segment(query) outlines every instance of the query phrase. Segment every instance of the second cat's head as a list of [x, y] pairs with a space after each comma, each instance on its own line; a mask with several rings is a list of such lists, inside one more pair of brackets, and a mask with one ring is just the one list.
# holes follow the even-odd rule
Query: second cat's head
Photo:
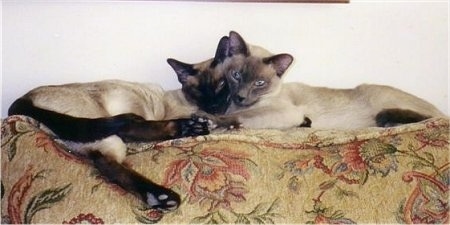
[[229, 87], [232, 104], [239, 107], [247, 107], [252, 105], [264, 98], [277, 94], [281, 87], [281, 78], [289, 67], [293, 61], [293, 57], [289, 54], [272, 54], [260, 47], [248, 45], [238, 33], [232, 31], [229, 35], [228, 46], [228, 56], [214, 71], [220, 76], [225, 76]]

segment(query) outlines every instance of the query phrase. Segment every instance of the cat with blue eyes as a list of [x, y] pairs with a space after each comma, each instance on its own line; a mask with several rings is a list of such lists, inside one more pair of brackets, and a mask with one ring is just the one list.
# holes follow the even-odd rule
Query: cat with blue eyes
[[231, 102], [225, 114], [237, 117], [244, 127], [253, 128], [288, 128], [307, 125], [313, 128], [328, 129], [352, 129], [370, 127], [387, 127], [417, 122], [433, 117], [446, 117], [436, 107], [422, 99], [410, 94], [389, 86], [364, 84], [358, 86], [352, 89], [335, 89], [323, 87], [315, 87], [296, 82], [284, 83], [282, 81], [286, 71], [293, 61], [293, 57], [288, 54], [271, 55], [262, 57], [251, 53], [251, 48], [237, 32], [230, 32], [229, 39], [229, 56], [216, 71], [225, 77], [229, 86]]

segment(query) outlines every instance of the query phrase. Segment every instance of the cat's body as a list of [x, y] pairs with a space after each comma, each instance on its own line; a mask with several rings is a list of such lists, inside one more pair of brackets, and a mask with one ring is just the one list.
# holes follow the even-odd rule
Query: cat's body
[[230, 47], [233, 56], [226, 59], [222, 65], [220, 72], [226, 77], [229, 85], [232, 103], [225, 114], [236, 116], [245, 127], [252, 128], [287, 128], [299, 126], [304, 124], [306, 117], [312, 121], [311, 127], [327, 129], [348, 129], [379, 126], [384, 127], [407, 123], [417, 122], [432, 117], [446, 116], [431, 104], [415, 96], [389, 86], [363, 84], [353, 89], [336, 89], [321, 87], [315, 87], [300, 83], [283, 83], [282, 78], [285, 72], [293, 61], [293, 57], [287, 54], [273, 55], [269, 57], [261, 57], [250, 54], [243, 39], [236, 33], [230, 33]]
[[32, 99], [35, 106], [51, 110], [75, 117], [93, 118], [104, 117], [108, 117], [131, 112], [148, 120], [165, 120], [183, 118], [187, 118], [198, 110], [198, 107], [188, 102], [180, 89], [169, 91], [164, 91], [161, 86], [153, 83], [141, 83], [118, 80], [104, 80], [100, 81], [87, 83], [77, 83], [49, 86], [43, 86], [32, 90], [22, 97]]
[[[158, 185], [133, 171], [122, 164], [126, 156], [126, 143], [128, 136], [131, 141], [150, 141], [161, 140], [197, 134], [191, 132], [178, 134], [178, 130], [185, 126], [200, 126], [198, 135], [208, 134], [207, 124], [202, 125], [203, 120], [187, 119], [199, 109], [186, 100], [180, 90], [164, 92], [161, 87], [151, 84], [144, 84], [115, 80], [40, 87], [31, 91], [15, 102], [10, 109], [10, 114], [20, 114], [30, 116], [42, 122], [63, 141], [67, 148], [91, 159], [94, 165], [106, 179], [121, 186], [126, 190], [140, 197], [152, 207], [164, 210], [171, 210], [177, 208], [180, 201], [179, 195], [169, 189]], [[163, 196], [158, 202], [148, 199], [158, 199], [159, 196]], [[38, 107], [33, 109], [29, 102]], [[65, 116], [59, 117], [60, 113]]]
[[390, 110], [399, 109], [398, 113], [402, 114], [403, 118], [412, 112], [420, 114], [409, 122], [414, 122], [433, 117], [445, 117], [445, 115], [429, 103], [415, 96], [389, 86], [364, 84], [351, 89], [336, 89], [310, 86], [302, 83], [283, 83], [278, 94], [267, 97], [263, 97], [256, 103], [249, 107], [239, 107], [233, 104], [228, 112], [230, 114], [256, 115], [251, 123], [247, 123], [248, 126], [254, 128], [286, 128], [299, 126], [302, 122], [302, 118], [309, 118], [312, 122], [311, 127], [322, 129], [350, 129], [381, 126], [392, 126], [408, 122], [396, 121], [392, 121], [384, 122], [380, 121], [382, 114]]

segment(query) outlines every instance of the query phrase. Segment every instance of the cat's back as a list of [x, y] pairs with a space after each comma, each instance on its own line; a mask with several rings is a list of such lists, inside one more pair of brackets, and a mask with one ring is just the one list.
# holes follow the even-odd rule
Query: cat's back
[[73, 83], [58, 85], [51, 85], [38, 87], [25, 94], [25, 98], [31, 99], [36, 106], [74, 116], [91, 118], [108, 116], [132, 112], [148, 119], [156, 119], [164, 116], [164, 108], [162, 103], [164, 94], [164, 90], [158, 84], [150, 84], [140, 83], [118, 80], [104, 80], [95, 82], [81, 83]]
[[361, 84], [355, 88], [355, 95], [358, 95], [363, 100], [370, 103], [371, 106], [377, 110], [380, 110], [392, 108], [407, 109], [415, 111], [428, 116], [435, 117], [447, 116], [443, 113], [432, 104], [425, 100], [417, 96], [394, 87], [385, 85], [371, 84]]
[[310, 85], [298, 82], [288, 82], [283, 84], [281, 94], [288, 97], [295, 105], [314, 104], [331, 105], [329, 104], [338, 105], [347, 104], [353, 99], [354, 93], [353, 89], [337, 89], [333, 88], [312, 86]]

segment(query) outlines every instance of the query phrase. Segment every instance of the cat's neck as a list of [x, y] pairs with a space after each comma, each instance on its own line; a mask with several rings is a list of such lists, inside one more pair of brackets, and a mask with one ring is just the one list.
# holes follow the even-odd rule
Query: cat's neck
[[165, 92], [164, 99], [165, 111], [165, 115], [164, 119], [168, 119], [187, 118], [191, 116], [191, 114], [192, 114], [198, 111], [198, 107], [195, 105], [189, 102], [185, 97], [181, 89], [178, 89], [174, 90], [170, 90]]

